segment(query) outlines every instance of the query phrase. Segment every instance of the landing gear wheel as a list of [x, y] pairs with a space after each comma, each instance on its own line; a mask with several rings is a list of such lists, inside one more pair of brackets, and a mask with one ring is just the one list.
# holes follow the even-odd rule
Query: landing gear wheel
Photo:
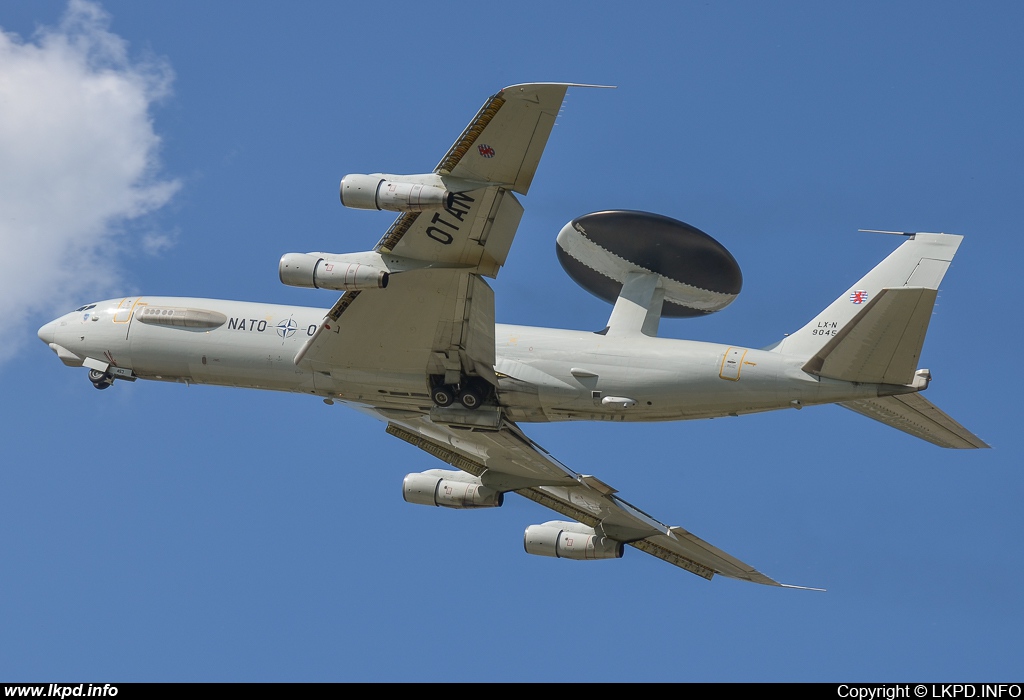
[[95, 388], [101, 390], [108, 388], [113, 384], [114, 380], [113, 376], [108, 373], [93, 369], [89, 371], [89, 379]]
[[459, 393], [459, 402], [467, 409], [474, 410], [478, 408], [481, 404], [481, 397], [473, 388], [466, 388]]
[[443, 408], [451, 405], [455, 399], [455, 395], [451, 388], [447, 386], [442, 385], [434, 388], [432, 392], [431, 397], [436, 406]]

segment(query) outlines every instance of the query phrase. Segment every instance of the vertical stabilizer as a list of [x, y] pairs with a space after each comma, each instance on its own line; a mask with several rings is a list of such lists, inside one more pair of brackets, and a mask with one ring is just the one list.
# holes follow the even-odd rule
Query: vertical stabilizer
[[864, 310], [866, 305], [880, 295], [884, 289], [911, 287], [936, 290], [962, 240], [962, 236], [946, 234], [916, 233], [911, 235], [904, 243], [798, 331], [788, 336], [773, 348], [777, 352], [809, 358], [813, 357], [835, 338]]

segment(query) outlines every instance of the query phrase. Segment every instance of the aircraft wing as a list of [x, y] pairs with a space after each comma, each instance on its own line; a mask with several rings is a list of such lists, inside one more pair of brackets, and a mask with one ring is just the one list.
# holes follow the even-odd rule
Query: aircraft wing
[[420, 268], [393, 275], [387, 289], [345, 292], [295, 357], [295, 364], [308, 360], [324, 385], [342, 373], [349, 384], [365, 377], [368, 385], [391, 376], [406, 386], [419, 376], [426, 391], [428, 375], [446, 375], [448, 384], [458, 381], [459, 376], [478, 376], [494, 384], [494, 295], [482, 277], [494, 277], [504, 263], [524, 210], [512, 192], [527, 193], [569, 84], [540, 83], [509, 86], [488, 99], [435, 169], [455, 198], [442, 210], [401, 213], [374, 249], [387, 258], [414, 262]]
[[506, 421], [498, 431], [457, 429], [434, 423], [426, 416], [402, 415], [387, 411], [371, 411], [388, 422], [387, 432], [455, 467], [480, 478], [484, 485], [497, 490], [514, 492], [615, 539], [709, 580], [715, 575], [773, 586], [795, 587], [781, 584], [680, 527], [667, 526], [617, 496], [616, 490], [595, 477], [576, 473], [563, 465], [525, 435], [517, 425]]
[[457, 197], [446, 213], [408, 212], [399, 216], [377, 245], [376, 250], [417, 259], [459, 264], [483, 265], [480, 273], [493, 276], [504, 261], [523, 210], [511, 192], [527, 194], [569, 84], [540, 83], [509, 86], [489, 98], [434, 170]]

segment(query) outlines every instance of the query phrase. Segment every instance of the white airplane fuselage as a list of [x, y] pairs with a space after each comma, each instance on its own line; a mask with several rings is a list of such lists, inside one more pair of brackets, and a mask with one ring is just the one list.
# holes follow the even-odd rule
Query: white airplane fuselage
[[[591, 332], [496, 324], [496, 372], [499, 378], [498, 401], [508, 419], [524, 422], [577, 420], [652, 421], [717, 417], [857, 399], [915, 390], [887, 385], [853, 383], [812, 376], [801, 369], [806, 360], [776, 352], [713, 343], [650, 337], [645, 335], [611, 336]], [[308, 362], [294, 364], [296, 354], [326, 315], [323, 309], [247, 302], [173, 297], [137, 297], [104, 301], [56, 319], [39, 329], [39, 335], [66, 364], [116, 368], [142, 379], [274, 390], [308, 394], [382, 409], [425, 412], [432, 407], [424, 374], [380, 374], [354, 366], [320, 371]], [[186, 310], [201, 310], [204, 315], [180, 318]]]

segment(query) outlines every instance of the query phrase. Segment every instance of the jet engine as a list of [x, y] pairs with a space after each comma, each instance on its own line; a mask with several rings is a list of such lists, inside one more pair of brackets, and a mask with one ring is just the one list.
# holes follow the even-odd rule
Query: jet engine
[[591, 560], [621, 558], [624, 552], [624, 543], [599, 535], [594, 529], [578, 522], [550, 521], [539, 525], [531, 525], [525, 530], [524, 543], [526, 552], [530, 554], [577, 560]]
[[[382, 174], [368, 175], [350, 174], [342, 178], [340, 186], [340, 198], [343, 205], [347, 207], [361, 209], [386, 210], [400, 212], [416, 212], [431, 209], [441, 209], [451, 206], [454, 195], [443, 187], [420, 182], [404, 182], [405, 177]], [[436, 178], [436, 175], [414, 177]]]
[[279, 265], [279, 275], [282, 283], [290, 286], [348, 291], [387, 288], [390, 272], [367, 264], [345, 261], [343, 257], [332, 259], [316, 253], [289, 253], [282, 256]]
[[503, 493], [494, 490], [482, 485], [478, 478], [468, 474], [441, 469], [433, 469], [420, 473], [407, 474], [403, 482], [403, 499], [410, 503], [459, 509], [499, 507], [503, 504]]

